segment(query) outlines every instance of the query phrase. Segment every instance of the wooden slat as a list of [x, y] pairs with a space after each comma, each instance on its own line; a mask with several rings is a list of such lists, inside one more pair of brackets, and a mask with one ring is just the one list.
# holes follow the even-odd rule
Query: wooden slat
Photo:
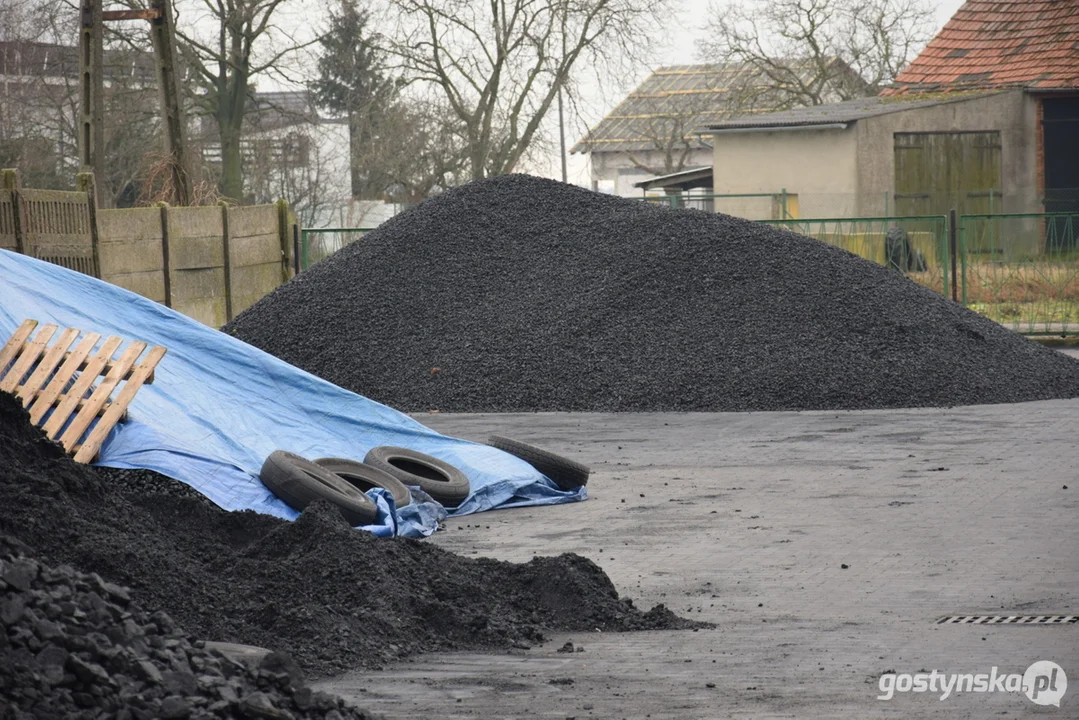
[[49, 439], [56, 440], [58, 435], [69, 418], [79, 399], [90, 387], [97, 378], [100, 369], [110, 358], [122, 342], [122, 338], [110, 336], [94, 356], [85, 371], [81, 373], [70, 390], [67, 398], [57, 406], [43, 428]]
[[26, 383], [17, 389], [16, 395], [22, 402], [24, 406], [28, 406], [40, 391], [66, 354], [68, 349], [80, 332], [74, 328], [67, 328], [61, 335], [58, 341], [48, 351]]
[[18, 354], [21, 350], [24, 343], [38, 323], [36, 320], [26, 319], [15, 332], [0, 352], [0, 374], [7, 366]]
[[[115, 361], [110, 359], [104, 366], [100, 368], [99, 375], [105, 375], [112, 370], [115, 364]], [[88, 359], [84, 359], [77, 369], [79, 371], [84, 371], [90, 360]], [[155, 376], [152, 374], [143, 384], [152, 384]], [[128, 370], [128, 374], [123, 380], [127, 379], [135, 369], [134, 367]]]
[[30, 419], [33, 424], [37, 425], [48, 411], [55, 404], [71, 378], [86, 356], [91, 352], [101, 336], [97, 333], [88, 333], [72, 353], [67, 354], [63, 363], [50, 382], [29, 407]]
[[66, 451], [70, 453], [108, 400], [113, 390], [125, 375], [148, 345], [142, 341], [133, 341], [123, 353], [112, 369], [94, 391], [90, 399], [75, 417], [60, 438], [60, 442]]
[[[110, 358], [106, 363], [98, 368], [97, 376], [104, 375], [111, 371], [115, 364], [114, 360]], [[84, 358], [77, 369], [80, 372], [85, 371], [92, 358]]]
[[166, 353], [166, 348], [159, 346], [153, 346], [142, 364], [137, 366], [116, 398], [102, 416], [98, 423], [85, 442], [77, 451], [74, 458], [76, 462], [88, 463], [94, 460], [108, 434], [117, 421], [121, 419], [130, 403], [139, 389], [152, 374], [156, 366]]
[[50, 324], [42, 327], [34, 339], [26, 342], [23, 347], [22, 352], [10, 370], [0, 383], [0, 391], [11, 393], [16, 390], [24, 376], [31, 371], [34, 364], [42, 354], [59, 326]]
[[[142, 364], [136, 364], [148, 344], [144, 341], [133, 341], [115, 361], [113, 355], [125, 341], [112, 335], [94, 352], [101, 335], [97, 333], [87, 333], [73, 350], [68, 350], [82, 332], [74, 328], [63, 329], [54, 345], [49, 345], [59, 329], [55, 324], [43, 325], [35, 338], [30, 338], [39, 321], [25, 320], [0, 351], [0, 390], [15, 393], [29, 410], [32, 422], [36, 425], [49, 415], [42, 429], [50, 439], [59, 440], [67, 452], [79, 462], [88, 463], [94, 459], [116, 423], [126, 419], [128, 407], [141, 387], [153, 380], [156, 367], [167, 351], [164, 347], [153, 345]], [[113, 401], [110, 396], [125, 379], [126, 383]], [[105, 378], [90, 392], [91, 388], [102, 374]], [[10, 364], [11, 371], [2, 372]], [[86, 442], [80, 442], [88, 432]], [[19, 382], [27, 376], [26, 383]]]
[[[78, 411], [84, 408], [89, 401], [89, 398], [81, 396], [75, 406]], [[53, 404], [54, 406], [67, 399], [69, 395], [65, 393], [55, 400]], [[103, 413], [112, 403], [108, 403], [99, 411], [99, 415]]]

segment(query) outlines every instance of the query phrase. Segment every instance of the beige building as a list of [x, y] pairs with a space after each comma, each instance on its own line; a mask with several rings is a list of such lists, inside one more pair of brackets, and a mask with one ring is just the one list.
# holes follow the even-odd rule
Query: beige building
[[[1029, 93], [1016, 89], [996, 92], [961, 94], [946, 98], [911, 95], [888, 98], [870, 98], [727, 121], [708, 127], [713, 139], [713, 187], [716, 194], [745, 194], [785, 192], [797, 196], [798, 216], [805, 218], [944, 214], [951, 206], [966, 212], [1041, 212], [1037, 187], [1036, 101]], [[747, 199], [742, 207], [754, 214]]]
[[701, 130], [712, 138], [714, 192], [727, 194], [774, 193], [782, 188], [797, 196], [798, 215], [803, 218], [941, 215], [953, 208], [962, 213], [1079, 212], [1079, 51], [1079, 0], [1030, 0], [1022, 3], [982, 0], [964, 4], [918, 57], [880, 97], [724, 120]]
[[[739, 64], [702, 64], [660, 67], [574, 145], [570, 152], [589, 155], [593, 190], [625, 196], [641, 196], [640, 183], [652, 178], [710, 166], [712, 161], [712, 148], [707, 136], [700, 133], [699, 128], [737, 116], [769, 111], [791, 105], [791, 99], [750, 66]], [[843, 64], [833, 60], [827, 64], [826, 98], [837, 99], [850, 96], [839, 93], [841, 86], [845, 92], [861, 92], [865, 83]], [[788, 71], [809, 82], [822, 69], [810, 63], [792, 64]]]

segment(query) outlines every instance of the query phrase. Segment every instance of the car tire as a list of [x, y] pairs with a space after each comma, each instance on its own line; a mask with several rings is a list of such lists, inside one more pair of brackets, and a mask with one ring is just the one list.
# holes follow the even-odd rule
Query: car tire
[[376, 487], [387, 490], [392, 496], [397, 508], [405, 507], [411, 503], [411, 495], [407, 487], [396, 478], [382, 470], [367, 464], [356, 461], [338, 458], [319, 458], [312, 461], [317, 465], [337, 475], [364, 493], [368, 490]]
[[591, 470], [582, 464], [529, 444], [493, 434], [488, 440], [487, 444], [511, 454], [527, 462], [550, 479], [562, 490], [571, 491], [586, 485]]
[[313, 501], [323, 499], [336, 505], [345, 519], [353, 526], [372, 524], [377, 521], [377, 507], [374, 501], [357, 488], [332, 472], [293, 453], [279, 450], [270, 454], [264, 462], [260, 474], [263, 484], [290, 507], [301, 512]]
[[457, 507], [470, 493], [470, 484], [463, 472], [446, 462], [421, 452], [393, 446], [378, 446], [369, 451], [364, 459], [364, 463], [386, 472], [408, 486], [417, 486], [445, 507]]

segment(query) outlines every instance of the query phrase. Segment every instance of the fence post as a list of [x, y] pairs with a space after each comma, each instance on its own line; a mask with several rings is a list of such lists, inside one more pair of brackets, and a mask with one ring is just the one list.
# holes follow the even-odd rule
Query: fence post
[[161, 233], [161, 241], [164, 295], [164, 303], [166, 307], [172, 308], [171, 277], [171, 268], [169, 242], [169, 228], [168, 215], [169, 207], [168, 203], [162, 201], [157, 203], [160, 211]]
[[222, 214], [222, 239], [224, 270], [224, 277], [225, 299], [226, 322], [230, 322], [233, 317], [231, 260], [229, 217], [229, 202], [220, 199], [219, 203]]
[[292, 235], [293, 271], [294, 276], [300, 274], [300, 235], [299, 224], [298, 221], [291, 224]]
[[957, 212], [955, 208], [949, 209], [949, 245], [952, 285], [951, 290], [952, 300], [958, 303], [957, 262], [957, 235], [958, 231], [957, 224]]
[[290, 268], [289, 255], [290, 239], [288, 229], [288, 202], [283, 199], [279, 199], [276, 204], [278, 209], [278, 232], [279, 236], [282, 267], [282, 283], [289, 281], [289, 272]]
[[18, 169], [5, 169], [0, 172], [2, 176], [3, 188], [10, 191], [12, 198], [14, 231], [16, 246], [16, 251], [22, 254], [26, 254], [26, 225], [27, 219], [21, 194], [19, 190], [21, 186]]
[[90, 227], [92, 264], [94, 277], [101, 279], [101, 272], [99, 238], [99, 233], [97, 219], [97, 200], [95, 176], [92, 170], [76, 174], [76, 186], [79, 191], [86, 192], [89, 223]]

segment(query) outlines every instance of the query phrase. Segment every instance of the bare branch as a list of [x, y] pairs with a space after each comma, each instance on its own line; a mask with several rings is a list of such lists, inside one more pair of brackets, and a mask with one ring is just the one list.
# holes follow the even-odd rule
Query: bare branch
[[635, 52], [646, 52], [654, 43], [664, 16], [671, 12], [672, 0], [659, 0], [647, 3], [637, 0], [390, 0], [400, 30], [390, 47], [405, 72], [416, 81], [431, 84], [444, 97], [468, 141], [470, 174], [476, 178], [513, 171], [534, 144], [560, 90], [570, 88], [575, 70], [591, 62], [595, 68], [614, 56], [626, 57]]

